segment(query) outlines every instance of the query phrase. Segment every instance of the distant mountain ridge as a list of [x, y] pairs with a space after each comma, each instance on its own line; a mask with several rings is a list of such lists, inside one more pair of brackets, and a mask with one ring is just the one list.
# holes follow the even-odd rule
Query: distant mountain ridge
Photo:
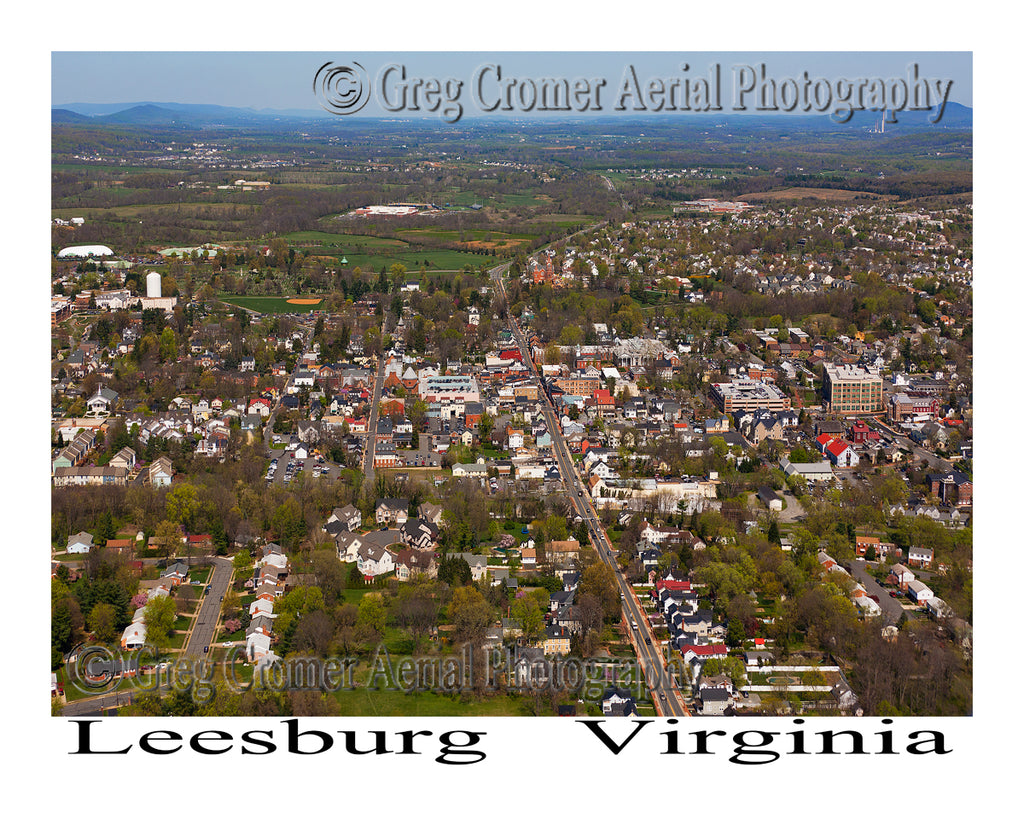
[[[942, 117], [937, 123], [933, 121], [938, 112], [937, 108], [919, 111], [907, 110], [895, 113], [896, 123], [887, 121], [885, 125], [887, 134], [890, 129], [902, 127], [926, 127], [973, 128], [973, 109], [955, 102], [948, 102], [942, 112]], [[881, 124], [882, 112], [866, 111], [857, 111], [851, 119], [851, 123], [855, 124], [859, 127]]]
[[[276, 120], [323, 120], [337, 118], [325, 111], [294, 109], [255, 109], [206, 104], [140, 102], [136, 103], [69, 103], [51, 108], [51, 122], [55, 124], [179, 125], [183, 126], [260, 124]], [[973, 109], [954, 102], [948, 102], [940, 122], [932, 123], [938, 109], [896, 112], [897, 123], [885, 122], [886, 133], [912, 128], [938, 128], [971, 129], [973, 125]], [[745, 114], [723, 111], [712, 114], [672, 114], [628, 115], [628, 120], [640, 122], [654, 120], [665, 122], [674, 117], [691, 121], [698, 117], [728, 118], [732, 122], [775, 121], [788, 115], [778, 113], [768, 114]], [[847, 123], [836, 123], [826, 114], [810, 114], [798, 115], [805, 125], [817, 120], [813, 127], [870, 129], [881, 124], [882, 112], [856, 111]], [[509, 118], [467, 111], [465, 120], [501, 122]], [[610, 113], [586, 118], [596, 120], [603, 117], [623, 122], [627, 118]], [[540, 124], [557, 121], [558, 116], [539, 116], [534, 119]], [[431, 117], [408, 117], [410, 121], [429, 124]], [[356, 118], [368, 124], [383, 117], [367, 116]]]
[[293, 109], [286, 111], [262, 110], [207, 104], [166, 103], [146, 101], [134, 103], [69, 103], [53, 108], [52, 122], [84, 122], [126, 124], [196, 124], [253, 122], [282, 117], [299, 119], [322, 118], [332, 116], [326, 112], [313, 110], [307, 111]]
[[68, 109], [60, 108], [51, 109], [51, 122], [56, 123], [73, 123], [90, 122], [92, 118]]

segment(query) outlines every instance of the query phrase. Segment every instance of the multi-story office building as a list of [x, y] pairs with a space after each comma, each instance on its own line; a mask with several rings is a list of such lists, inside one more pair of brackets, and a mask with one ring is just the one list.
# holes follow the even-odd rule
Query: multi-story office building
[[840, 414], [867, 414], [883, 412], [881, 376], [873, 373], [860, 366], [825, 364], [823, 399], [832, 412]]
[[712, 384], [711, 394], [722, 412], [731, 413], [740, 410], [761, 410], [778, 411], [791, 409], [790, 399], [774, 384], [747, 378], [741, 378], [728, 382]]

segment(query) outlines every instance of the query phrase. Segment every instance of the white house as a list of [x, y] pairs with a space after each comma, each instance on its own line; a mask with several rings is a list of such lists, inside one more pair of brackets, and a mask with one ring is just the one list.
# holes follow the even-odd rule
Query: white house
[[907, 585], [907, 593], [909, 598], [919, 605], [924, 605], [926, 602], [934, 597], [933, 593], [925, 584], [918, 580], [912, 580]]
[[360, 510], [349, 504], [344, 507], [334, 509], [327, 521], [328, 524], [338, 521], [342, 524], [351, 532], [359, 528], [361, 524], [361, 514]]
[[303, 386], [311, 388], [315, 385], [316, 375], [313, 371], [304, 369], [297, 371], [292, 382], [295, 387], [303, 387]]
[[395, 570], [394, 555], [385, 548], [371, 543], [366, 543], [357, 551], [357, 565], [360, 572], [366, 577], [375, 577]]
[[452, 469], [452, 477], [462, 477], [487, 478], [487, 469], [486, 464], [474, 463], [468, 464], [453, 464]]
[[121, 642], [121, 647], [127, 650], [134, 650], [142, 648], [146, 641], [146, 625], [141, 620], [134, 621], [126, 627], [122, 635]]
[[348, 563], [353, 563], [358, 561], [358, 551], [363, 546], [363, 541], [359, 535], [349, 532], [341, 532], [336, 535], [335, 540], [337, 548], [339, 560]]
[[837, 468], [849, 468], [856, 467], [859, 462], [859, 457], [851, 446], [840, 440], [834, 439], [824, 448], [824, 453]]
[[880, 605], [868, 596], [853, 597], [853, 601], [858, 608], [861, 614], [866, 617], [871, 617], [881, 615], [881, 609]]
[[165, 456], [160, 456], [150, 465], [148, 475], [149, 483], [155, 487], [162, 487], [171, 485], [173, 473], [173, 468], [170, 459]]
[[67, 554], [86, 554], [94, 547], [93, 537], [90, 533], [82, 531], [68, 538], [66, 550]]
[[260, 614], [268, 616], [273, 615], [273, 604], [271, 601], [261, 597], [256, 599], [250, 604], [249, 611], [250, 618]]
[[900, 587], [905, 589], [910, 582], [915, 580], [917, 576], [905, 566], [901, 564], [895, 564], [890, 568], [890, 573], [896, 580]]
[[385, 498], [378, 501], [375, 508], [375, 515], [378, 525], [391, 524], [402, 526], [408, 519], [409, 502], [407, 499], [393, 498]]
[[253, 632], [246, 637], [246, 655], [250, 663], [257, 662], [264, 657], [271, 653], [270, 645], [271, 643], [271, 636], [259, 632]]
[[826, 461], [807, 463], [793, 463], [785, 458], [780, 458], [779, 464], [787, 476], [794, 475], [800, 476], [809, 483], [831, 481], [834, 477], [830, 463]]
[[908, 549], [908, 563], [913, 566], [926, 568], [930, 566], [934, 557], [934, 549], [920, 546], [910, 546]]
[[484, 555], [477, 555], [470, 553], [452, 553], [450, 557], [464, 559], [470, 567], [472, 582], [477, 582], [485, 578], [487, 574], [487, 557]]
[[99, 387], [96, 394], [89, 398], [86, 402], [90, 412], [97, 413], [109, 413], [113, 407], [117, 400], [118, 396], [116, 392], [105, 387]]

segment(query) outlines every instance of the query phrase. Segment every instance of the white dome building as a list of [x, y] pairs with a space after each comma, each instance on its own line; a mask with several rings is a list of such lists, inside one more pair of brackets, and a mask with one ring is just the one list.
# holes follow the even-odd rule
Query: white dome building
[[82, 245], [80, 246], [73, 246], [62, 249], [58, 254], [58, 258], [83, 258], [96, 257], [113, 256], [114, 252], [109, 247], [102, 245]]

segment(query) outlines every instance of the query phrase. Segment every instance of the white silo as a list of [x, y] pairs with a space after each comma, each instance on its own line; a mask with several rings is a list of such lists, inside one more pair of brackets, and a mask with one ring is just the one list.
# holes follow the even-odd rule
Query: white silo
[[148, 298], [161, 298], [162, 291], [161, 288], [161, 275], [157, 272], [153, 271], [146, 275], [146, 293]]

